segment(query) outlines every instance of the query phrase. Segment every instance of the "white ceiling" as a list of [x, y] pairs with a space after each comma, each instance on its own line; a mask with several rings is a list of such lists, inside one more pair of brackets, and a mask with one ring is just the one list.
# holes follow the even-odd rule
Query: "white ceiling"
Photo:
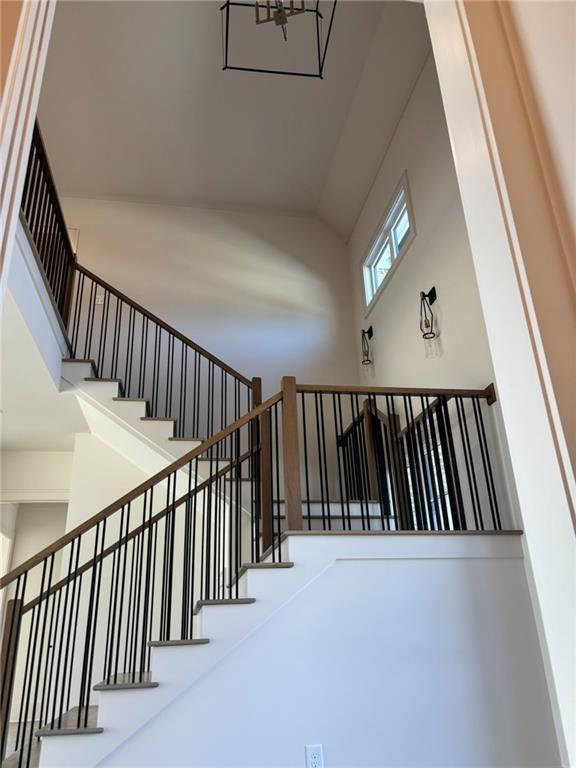
[[[58, 186], [62, 195], [167, 201], [212, 207], [231, 207], [318, 214], [345, 237], [349, 234], [430, 46], [422, 8], [415, 3], [342, 0], [338, 3], [323, 81], [222, 70], [221, 29], [219, 2], [154, 2], [69, 2], [58, 3], [38, 114]], [[232, 52], [252, 57], [248, 63], [256, 63], [260, 43], [266, 47], [266, 57], [283, 45], [278, 29], [248, 24], [237, 28]], [[289, 47], [277, 50], [291, 65], [303, 57], [306, 43], [298, 17], [288, 24]]]

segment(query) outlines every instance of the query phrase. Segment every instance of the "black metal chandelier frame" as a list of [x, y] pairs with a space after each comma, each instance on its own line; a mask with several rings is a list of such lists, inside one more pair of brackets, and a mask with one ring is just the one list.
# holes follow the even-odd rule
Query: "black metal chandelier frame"
[[[333, 0], [329, 15], [328, 28], [325, 40], [322, 44], [322, 29], [324, 17], [319, 8], [320, 2], [316, 0], [312, 8], [304, 8], [304, 13], [314, 15], [315, 23], [317, 70], [308, 72], [302, 72], [278, 69], [241, 66], [230, 63], [230, 24], [231, 8], [239, 7], [254, 11], [256, 2], [240, 2], [236, 0], [228, 0], [220, 8], [223, 26], [223, 70], [230, 70], [259, 73], [323, 79], [327, 51], [332, 31], [337, 1]], [[266, 11], [269, 7], [268, 3], [258, 3], [258, 7]]]

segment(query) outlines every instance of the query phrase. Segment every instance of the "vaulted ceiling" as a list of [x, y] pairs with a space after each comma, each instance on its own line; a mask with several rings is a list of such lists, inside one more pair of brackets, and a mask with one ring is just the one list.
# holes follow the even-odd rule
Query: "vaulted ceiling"
[[[58, 2], [38, 114], [59, 189], [62, 195], [186, 203], [206, 207], [226, 207], [317, 214], [345, 238], [350, 233], [416, 79], [430, 48], [423, 10], [417, 3], [339, 0], [323, 80], [286, 77], [222, 70], [220, 3], [210, 1]], [[235, 53], [257, 57], [261, 29], [249, 24], [235, 40]], [[273, 45], [282, 45], [278, 30], [271, 28], [265, 35], [276, 34]], [[294, 19], [288, 33], [293, 35], [298, 19]], [[304, 41], [295, 56], [304, 56]]]

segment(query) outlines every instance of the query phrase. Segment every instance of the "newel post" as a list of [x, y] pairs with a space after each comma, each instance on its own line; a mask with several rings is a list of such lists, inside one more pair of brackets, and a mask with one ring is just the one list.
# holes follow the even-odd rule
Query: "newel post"
[[[262, 546], [263, 553], [273, 544], [273, 513], [272, 490], [271, 444], [270, 435], [270, 411], [264, 411], [259, 418], [259, 450], [258, 460], [260, 491], [260, 503]], [[260, 377], [252, 378], [253, 409], [262, 403], [262, 382]], [[258, 437], [257, 430], [252, 430], [254, 449], [258, 449], [257, 441]]]
[[302, 502], [300, 476], [299, 440], [298, 429], [298, 414], [296, 381], [295, 377], [282, 377], [282, 384], [283, 402], [282, 409], [282, 418], [284, 481], [285, 511], [286, 522], [285, 529], [289, 531], [302, 530]]
[[7, 601], [0, 654], [0, 682], [1, 686], [0, 709], [0, 760], [4, 760], [6, 747], [8, 726], [9, 723], [18, 646], [23, 605], [23, 600], [19, 599]]

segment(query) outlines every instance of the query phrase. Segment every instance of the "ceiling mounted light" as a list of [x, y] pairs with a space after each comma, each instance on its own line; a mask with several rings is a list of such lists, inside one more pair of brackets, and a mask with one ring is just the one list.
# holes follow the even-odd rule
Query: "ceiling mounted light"
[[[337, 0], [315, 0], [258, 0], [245, 2], [229, 0], [221, 6], [223, 47], [223, 69], [270, 74], [279, 74], [323, 79], [327, 49], [331, 35]], [[269, 60], [275, 54], [268, 39], [251, 37], [246, 22], [246, 13], [253, 15], [257, 27], [271, 23], [281, 28], [284, 41], [293, 44], [292, 50], [289, 43], [282, 51], [276, 51], [280, 63]], [[294, 34], [288, 42], [287, 24], [296, 17], [302, 17], [294, 29]], [[266, 67], [252, 61], [260, 53], [267, 58]], [[238, 56], [237, 52], [243, 45], [245, 61], [232, 60]], [[286, 67], [286, 61], [292, 65]], [[236, 56], [232, 55], [232, 48]]]
[[271, 0], [266, 0], [263, 9], [265, 13], [261, 13], [261, 4], [258, 0], [254, 3], [255, 11], [256, 25], [267, 23], [273, 21], [276, 26], [281, 26], [284, 40], [287, 41], [287, 27], [288, 19], [293, 16], [299, 15], [305, 12], [305, 0], [301, 0], [296, 6], [294, 0], [290, 0], [287, 8], [282, 0], [275, 0], [275, 5], [273, 9]]

